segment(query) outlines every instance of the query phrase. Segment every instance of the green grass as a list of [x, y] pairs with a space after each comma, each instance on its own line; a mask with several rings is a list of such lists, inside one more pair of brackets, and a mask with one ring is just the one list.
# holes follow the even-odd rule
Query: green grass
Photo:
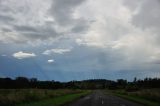
[[66, 95], [74, 94], [78, 94], [83, 92], [85, 92], [81, 90], [65, 89], [50, 90], [46, 89], [0, 89], [0, 106], [14, 106], [18, 104], [21, 104], [34, 102], [43, 100], [47, 100], [51, 98], [55, 98]]
[[115, 94], [115, 95], [129, 100], [142, 104], [146, 106], [160, 106], [160, 103], [155, 102], [147, 100], [143, 98], [135, 96], [127, 95], [119, 94]]
[[90, 93], [91, 92], [86, 91], [88, 92], [86, 92], [75, 94], [69, 94], [62, 96], [60, 96], [56, 98], [52, 98], [45, 100], [43, 100], [38, 102], [34, 102], [26, 104], [16, 105], [19, 106], [58, 106], [62, 105], [67, 104], [77, 99]]
[[133, 92], [127, 92], [124, 90], [115, 90], [115, 91], [113, 90], [111, 91], [112, 93], [113, 94], [120, 97], [130, 100], [135, 102], [140, 103], [146, 106], [160, 106], [160, 102], [158, 101], [159, 99], [159, 89], [144, 89], [146, 90], [141, 90]]

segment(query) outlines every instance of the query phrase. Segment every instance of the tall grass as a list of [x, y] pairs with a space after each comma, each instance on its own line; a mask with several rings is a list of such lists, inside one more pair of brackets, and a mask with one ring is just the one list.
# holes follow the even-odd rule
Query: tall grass
[[42, 100], [43, 99], [52, 98], [60, 96], [67, 94], [70, 94], [77, 93], [81, 92], [81, 90], [77, 90], [65, 89], [54, 90], [40, 89], [1, 89], [0, 92], [0, 106], [11, 106], [15, 104], [26, 103], [34, 101]]
[[160, 89], [142, 89], [144, 90], [140, 90], [135, 92], [129, 92], [128, 95], [132, 95], [145, 98], [145, 99], [153, 101], [160, 102]]
[[61, 96], [54, 98], [47, 99], [35, 102], [21, 104], [16, 106], [62, 106], [67, 105], [73, 101], [80, 98], [80, 97], [84, 97], [86, 95], [90, 93], [90, 91], [85, 91], [85, 92], [73, 94], [69, 94]]
[[155, 88], [153, 89], [143, 89], [131, 92], [128, 92], [124, 90], [113, 90], [112, 93], [118, 96], [123, 97], [130, 100], [136, 101], [140, 103], [145, 104], [147, 106], [160, 106], [160, 90], [159, 88]]

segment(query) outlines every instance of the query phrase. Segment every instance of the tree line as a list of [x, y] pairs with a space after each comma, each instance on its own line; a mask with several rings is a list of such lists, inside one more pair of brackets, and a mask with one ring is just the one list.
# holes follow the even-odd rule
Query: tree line
[[127, 82], [129, 81], [123, 79], [119, 79], [115, 81], [103, 79], [93, 79], [78, 81], [62, 82], [51, 80], [53, 81], [41, 81], [34, 78], [29, 79], [25, 77], [17, 77], [16, 79], [6, 78], [0, 78], [0, 89], [25, 89], [29, 88], [46, 89], [61, 89], [65, 88], [78, 89], [113, 89], [125, 89], [129, 91], [131, 91], [143, 88], [160, 88], [160, 78], [146, 78], [142, 80], [141, 79], [133, 78], [135, 79], [131, 82]]

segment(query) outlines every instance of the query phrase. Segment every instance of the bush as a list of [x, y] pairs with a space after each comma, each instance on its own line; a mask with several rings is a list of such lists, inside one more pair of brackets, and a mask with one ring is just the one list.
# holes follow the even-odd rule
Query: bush
[[127, 85], [125, 88], [126, 91], [129, 92], [133, 92], [139, 90], [139, 87], [136, 85]]

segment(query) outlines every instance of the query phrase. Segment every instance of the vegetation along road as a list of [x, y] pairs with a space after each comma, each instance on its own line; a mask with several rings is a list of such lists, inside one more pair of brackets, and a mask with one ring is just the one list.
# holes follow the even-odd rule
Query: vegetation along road
[[89, 95], [74, 102], [68, 105], [65, 106], [142, 106], [142, 105], [126, 100], [112, 95], [106, 94], [102, 91], [96, 90], [98, 91], [96, 91]]

